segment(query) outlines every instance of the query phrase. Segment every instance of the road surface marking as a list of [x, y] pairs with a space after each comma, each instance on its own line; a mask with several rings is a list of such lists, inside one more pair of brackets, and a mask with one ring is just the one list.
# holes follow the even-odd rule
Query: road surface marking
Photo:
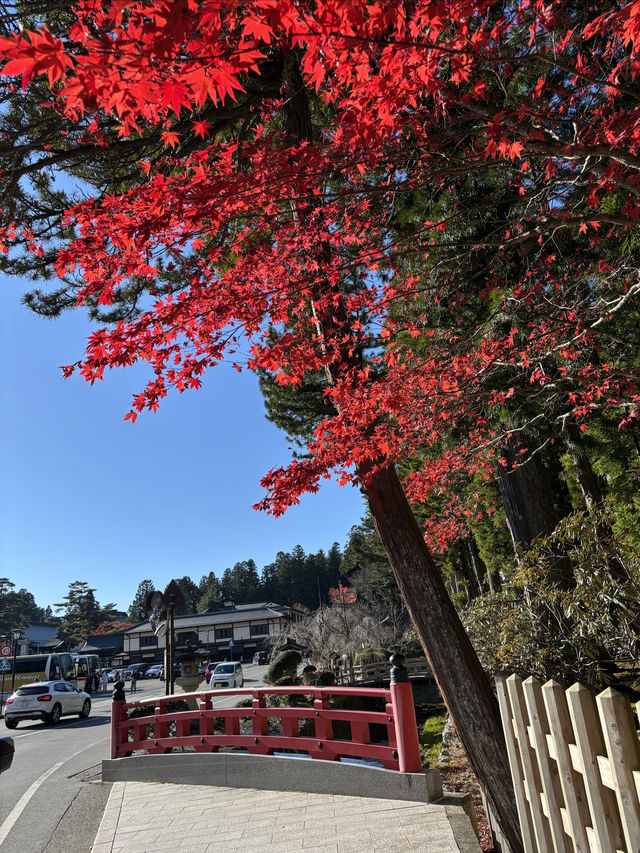
[[0, 826], [0, 848], [4, 841], [33, 796], [41, 785], [59, 768], [82, 752], [98, 744], [109, 736], [107, 736], [84, 747], [65, 759], [57, 763], [52, 767], [46, 771], [37, 779], [32, 784], [22, 796], [16, 804], [5, 820]]

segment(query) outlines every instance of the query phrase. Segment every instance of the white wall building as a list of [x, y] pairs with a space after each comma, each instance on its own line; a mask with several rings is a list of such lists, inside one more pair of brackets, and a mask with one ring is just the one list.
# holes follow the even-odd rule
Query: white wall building
[[[265, 648], [265, 641], [269, 635], [278, 634], [291, 617], [289, 607], [269, 602], [235, 605], [231, 602], [211, 608], [205, 613], [174, 617], [174, 631], [177, 648], [189, 642], [210, 652], [209, 660], [236, 659], [250, 660], [257, 650]], [[166, 637], [156, 637], [149, 620], [125, 631], [123, 637], [123, 663], [146, 662], [163, 662]]]

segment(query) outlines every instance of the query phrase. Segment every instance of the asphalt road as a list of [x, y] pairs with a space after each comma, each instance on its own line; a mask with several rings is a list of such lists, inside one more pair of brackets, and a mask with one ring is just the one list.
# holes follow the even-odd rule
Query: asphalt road
[[[0, 847], [3, 853], [88, 853], [91, 849], [111, 787], [100, 781], [101, 760], [109, 757], [110, 711], [112, 684], [109, 693], [92, 695], [92, 710], [89, 719], [80, 720], [76, 717], [63, 717], [57, 726], [49, 726], [39, 722], [23, 721], [11, 732], [0, 720], [0, 736], [13, 736], [16, 750], [11, 768], [0, 776]], [[164, 682], [152, 679], [137, 681], [135, 700], [164, 694]], [[267, 666], [255, 667], [243, 664], [245, 687], [260, 686]], [[229, 701], [222, 696], [216, 704], [223, 705]], [[129, 699], [129, 681], [125, 691]]]

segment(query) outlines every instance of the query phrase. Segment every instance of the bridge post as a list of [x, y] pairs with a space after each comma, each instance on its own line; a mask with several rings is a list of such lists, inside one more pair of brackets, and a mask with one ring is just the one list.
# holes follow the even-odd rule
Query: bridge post
[[114, 690], [112, 695], [111, 718], [111, 737], [110, 756], [113, 760], [118, 757], [119, 735], [119, 729], [118, 725], [124, 718], [123, 708], [126, 703], [126, 698], [124, 690], [124, 682], [120, 680], [114, 684]]
[[396, 652], [390, 658], [391, 667], [390, 674], [390, 694], [397, 740], [397, 748], [400, 772], [419, 772], [422, 768], [412, 689], [407, 670], [404, 664], [404, 656]]

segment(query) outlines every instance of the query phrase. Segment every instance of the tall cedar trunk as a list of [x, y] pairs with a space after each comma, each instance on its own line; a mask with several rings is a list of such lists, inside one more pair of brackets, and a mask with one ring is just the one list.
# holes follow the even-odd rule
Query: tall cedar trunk
[[[569, 435], [566, 442], [571, 458], [578, 483], [589, 512], [595, 509], [602, 503], [603, 495], [587, 454], [580, 442], [575, 436]], [[613, 580], [623, 583], [629, 581], [629, 575], [620, 557], [616, 553], [607, 554], [606, 560], [608, 572]], [[614, 537], [611, 526], [601, 515], [596, 524], [596, 535], [600, 541], [612, 541]]]
[[443, 579], [427, 548], [421, 531], [415, 519], [395, 470], [387, 468], [372, 473], [361, 468], [359, 472], [376, 527], [387, 553], [398, 584], [448, 710], [494, 815], [514, 852], [523, 850], [508, 760], [497, 701], [490, 682], [480, 663], [444, 585]]
[[[555, 507], [554, 494], [549, 482], [549, 477], [538, 455], [535, 455], [526, 462], [515, 468], [510, 467], [517, 462], [515, 449], [509, 445], [505, 450], [505, 457], [508, 464], [507, 469], [499, 468], [497, 477], [499, 489], [502, 497], [508, 526], [512, 539], [516, 556], [530, 548], [533, 541], [536, 537], [549, 535], [553, 531], [560, 520], [560, 516]], [[573, 584], [573, 575], [568, 558], [559, 556], [551, 565], [549, 571], [552, 581], [566, 587]]]
[[475, 573], [466, 541], [462, 540], [457, 547], [457, 551], [467, 584], [466, 593], [468, 602], [477, 597], [480, 593], [480, 583]]
[[476, 582], [478, 591], [478, 595], [483, 594], [487, 588], [487, 574], [486, 567], [478, 551], [474, 537], [471, 535], [464, 540], [464, 544], [467, 548], [472, 569]]

